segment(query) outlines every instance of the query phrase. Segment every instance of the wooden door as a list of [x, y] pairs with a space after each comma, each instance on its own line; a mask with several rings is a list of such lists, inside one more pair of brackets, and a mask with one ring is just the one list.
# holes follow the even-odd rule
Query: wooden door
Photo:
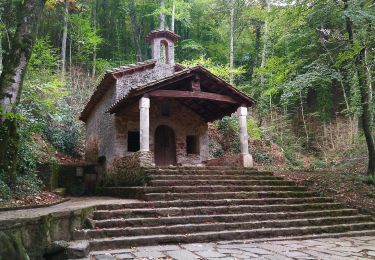
[[176, 164], [176, 144], [174, 131], [169, 127], [164, 125], [158, 126], [155, 132], [155, 164], [159, 166], [177, 165]]

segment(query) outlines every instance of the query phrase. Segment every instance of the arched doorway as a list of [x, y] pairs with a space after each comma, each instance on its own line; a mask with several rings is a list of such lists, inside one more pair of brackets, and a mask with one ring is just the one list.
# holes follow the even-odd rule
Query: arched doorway
[[176, 147], [175, 134], [173, 130], [169, 127], [164, 125], [160, 125], [162, 126], [158, 126], [155, 132], [155, 164], [159, 166], [176, 165]]

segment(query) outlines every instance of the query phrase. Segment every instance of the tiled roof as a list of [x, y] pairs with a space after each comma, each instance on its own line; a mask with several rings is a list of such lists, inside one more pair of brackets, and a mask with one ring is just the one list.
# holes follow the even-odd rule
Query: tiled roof
[[191, 77], [195, 76], [193, 72], [202, 72], [217, 82], [219, 82], [224, 86], [233, 94], [242, 100], [246, 104], [250, 106], [257, 102], [252, 98], [248, 96], [231, 85], [222, 79], [216, 76], [210, 72], [200, 65], [190, 68], [186, 68], [174, 73], [171, 75], [162, 79], [151, 81], [143, 85], [137, 85], [131, 88], [127, 94], [123, 96], [110, 106], [106, 112], [113, 113], [121, 106], [130, 98], [136, 96], [141, 95], [158, 88], [159, 87], [165, 85], [165, 83], [172, 84], [175, 80], [179, 80], [183, 78]]
[[79, 119], [85, 122], [97, 103], [99, 102], [106, 92], [116, 81], [116, 79], [127, 74], [129, 74], [149, 68], [153, 68], [156, 64], [156, 60], [149, 60], [142, 62], [138, 62], [138, 63], [111, 69], [106, 71], [103, 77], [100, 78], [100, 82], [96, 88], [90, 99], [81, 113]]
[[165, 29], [166, 30], [155, 30], [150, 32], [145, 38], [146, 42], [151, 43], [152, 39], [156, 38], [157, 37], [164, 37], [170, 39], [174, 42], [178, 41], [181, 37], [173, 32]]
[[133, 93], [141, 91], [148, 88], [148, 87], [153, 86], [159, 83], [165, 82], [169, 80], [184, 74], [191, 72], [191, 69], [187, 68], [189, 69], [184, 69], [180, 71], [173, 73], [173, 74], [162, 79], [151, 81], [146, 84], [142, 85], [138, 85], [132, 86], [130, 90], [127, 94], [123, 96], [114, 103], [107, 111], [107, 112], [111, 112], [114, 109], [130, 96], [132, 96]]

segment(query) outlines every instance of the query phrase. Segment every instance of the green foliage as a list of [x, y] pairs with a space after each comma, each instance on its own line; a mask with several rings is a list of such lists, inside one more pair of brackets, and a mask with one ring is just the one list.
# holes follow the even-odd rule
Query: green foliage
[[224, 151], [223, 148], [220, 143], [216, 140], [212, 138], [209, 138], [209, 151], [211, 155], [215, 158], [219, 158], [223, 156], [224, 155]]
[[[214, 63], [210, 58], [206, 58], [202, 56], [198, 59], [188, 61], [184, 61], [183, 60], [182, 65], [189, 67], [191, 67], [197, 65], [202, 65], [212, 73], [219, 77], [220, 77], [226, 80], [229, 80], [230, 76], [230, 69], [229, 65], [223, 65]], [[234, 75], [240, 75], [244, 73], [245, 69], [242, 67], [238, 67], [233, 70]]]
[[315, 170], [324, 169], [328, 166], [327, 165], [326, 161], [322, 160], [318, 160], [314, 161], [312, 165], [309, 167]]
[[30, 62], [30, 69], [25, 80], [22, 101], [19, 107], [21, 113], [25, 119], [24, 123], [27, 127], [29, 134], [37, 133], [44, 134], [47, 140], [60, 151], [67, 154], [76, 155], [81, 135], [80, 125], [76, 121], [76, 114], [67, 103], [65, 98], [71, 95], [61, 80], [60, 82], [60, 75], [56, 72], [58, 69], [58, 58], [56, 49], [53, 48], [48, 38], [41, 38], [36, 41], [35, 46]]
[[77, 62], [85, 62], [89, 61], [96, 48], [103, 42], [103, 38], [99, 36], [97, 31], [92, 26], [89, 19], [82, 14], [71, 14], [70, 17], [70, 22], [71, 28], [70, 33], [73, 43], [74, 49], [76, 52], [75, 58]]
[[233, 135], [233, 133], [237, 133], [236, 134], [240, 131], [239, 130], [238, 118], [234, 117], [224, 117], [224, 118], [218, 121], [217, 124], [217, 128], [224, 136]]
[[261, 129], [258, 127], [256, 122], [254, 118], [250, 117], [248, 117], [247, 124], [247, 128], [249, 135], [249, 137], [253, 140], [260, 140], [262, 136]]
[[360, 179], [362, 182], [368, 185], [370, 185], [375, 186], [375, 176], [369, 175], [365, 176], [362, 176]]
[[[12, 192], [9, 186], [0, 178], [0, 201], [2, 200], [6, 200], [10, 198], [12, 196]], [[2, 176], [5, 174], [1, 173], [0, 172], [0, 176]]]
[[259, 163], [268, 165], [272, 164], [272, 158], [270, 154], [263, 152], [255, 151], [254, 155], [253, 153], [254, 159], [257, 163]]
[[225, 154], [226, 153], [239, 153], [240, 151], [239, 129], [238, 118], [233, 116], [234, 117], [225, 117], [220, 120], [217, 121], [216, 126], [216, 127], [220, 133], [224, 136], [226, 141], [223, 148]]
[[60, 105], [60, 113], [52, 117], [52, 119], [48, 126], [44, 129], [44, 133], [48, 141], [56, 148], [63, 153], [72, 155], [76, 156], [78, 152], [78, 147], [82, 139], [82, 135], [80, 125], [77, 124], [75, 117], [68, 106]]

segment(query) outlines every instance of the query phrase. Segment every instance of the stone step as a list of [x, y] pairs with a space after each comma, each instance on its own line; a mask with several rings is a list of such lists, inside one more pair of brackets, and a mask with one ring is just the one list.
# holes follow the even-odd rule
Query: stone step
[[279, 185], [282, 186], [286, 186], [295, 185], [295, 182], [291, 181], [279, 180], [152, 180], [147, 184], [150, 186], [156, 187], [161, 186], [180, 186], [201, 185], [199, 186], [206, 185], [225, 185], [229, 186], [240, 185], [264, 185], [275, 186]]
[[196, 232], [203, 232], [222, 231], [239, 229], [242, 230], [249, 230], [263, 228], [282, 228], [304, 226], [316, 226], [331, 225], [369, 222], [372, 220], [371, 216], [359, 215], [354, 216], [332, 217], [309, 218], [307, 219], [279, 220], [257, 221], [245, 222], [241, 222], [219, 223], [215, 222], [200, 224], [193, 224], [171, 225], [167, 226], [141, 227], [112, 228], [77, 230], [74, 233], [74, 238], [79, 240], [84, 239], [91, 239], [108, 237], [131, 236], [165, 235], [168, 234], [188, 234]]
[[132, 199], [144, 199], [144, 194], [145, 192], [144, 187], [103, 187], [97, 192], [101, 195], [106, 196], [123, 198]]
[[235, 199], [258, 198], [290, 198], [313, 197], [317, 195], [315, 192], [297, 191], [276, 191], [254, 192], [248, 192], [241, 191], [237, 192], [213, 192], [191, 193], [148, 193], [143, 196], [147, 200], [168, 200], [191, 199]]
[[165, 192], [178, 193], [188, 193], [211, 192], [219, 192], [242, 191], [247, 192], [258, 191], [306, 191], [306, 187], [298, 186], [292, 185], [294, 186], [255, 186], [257, 185], [249, 186], [238, 185], [236, 186], [214, 185], [201, 186], [196, 185], [192, 186], [169, 186], [149, 187], [145, 187], [145, 193], [161, 193]]
[[214, 241], [227, 240], [261, 238], [281, 236], [291, 236], [328, 233], [340, 233], [351, 231], [357, 231], [369, 229], [375, 229], [375, 222], [365, 222], [363, 223], [343, 224], [319, 226], [311, 226], [280, 228], [264, 228], [248, 230], [229, 230], [225, 231], [203, 232], [187, 234], [177, 234], [141, 236], [106, 238], [89, 240], [89, 246], [91, 250], [101, 250], [125, 248], [133, 246], [156, 245], [160, 244], [183, 243], [189, 243], [210, 242]]
[[240, 214], [222, 214], [179, 216], [156, 217], [142, 218], [128, 218], [126, 219], [122, 218], [98, 220], [92, 220], [92, 222], [96, 228], [127, 227], [146, 226], [151, 227], [156, 226], [185, 224], [189, 223], [192, 224], [196, 224], [218, 222], [243, 222], [267, 220], [293, 219], [304, 218], [330, 217], [349, 216], [353, 216], [358, 214], [358, 211], [354, 209], [337, 209], [335, 210], [311, 210], [291, 212], [244, 213]]
[[339, 203], [309, 203], [307, 204], [287, 204], [265, 205], [247, 205], [225, 206], [216, 206], [194, 207], [180, 207], [158, 208], [121, 209], [117, 210], [97, 210], [93, 212], [93, 219], [96, 220], [115, 218], [154, 217], [179, 216], [214, 214], [227, 214], [234, 213], [238, 214], [243, 213], [275, 212], [284, 212], [297, 211], [312, 210], [335, 209], [343, 208], [343, 205]]
[[122, 209], [147, 208], [145, 207], [154, 208], [173, 207], [214, 206], [237, 205], [261, 205], [284, 204], [291, 204], [314, 203], [323, 203], [334, 202], [333, 198], [327, 197], [310, 197], [306, 198], [274, 198], [252, 199], [232, 199], [210, 200], [185, 200], [163, 201], [156, 201], [142, 202], [119, 204], [112, 204], [100, 205], [96, 206], [96, 210], [113, 210]]
[[283, 180], [283, 178], [278, 176], [261, 175], [257, 176], [253, 175], [186, 175], [182, 174], [168, 175], [162, 175], [164, 174], [158, 175], [153, 174], [149, 176], [151, 180]]
[[244, 169], [221, 170], [203, 169], [192, 169], [188, 170], [174, 169], [164, 169], [160, 170], [146, 170], [146, 173], [152, 174], [171, 175], [177, 175], [175, 174], [182, 175], [241, 175], [260, 176], [273, 176], [273, 172], [265, 171], [250, 170]]
[[200, 170], [198, 169], [207, 170], [246, 170], [253, 171], [258, 169], [254, 167], [252, 167], [246, 168], [234, 166], [235, 167], [229, 166], [197, 166], [193, 165], [195, 166], [157, 166], [145, 169], [148, 170], [184, 170], [182, 171], [191, 170]]

